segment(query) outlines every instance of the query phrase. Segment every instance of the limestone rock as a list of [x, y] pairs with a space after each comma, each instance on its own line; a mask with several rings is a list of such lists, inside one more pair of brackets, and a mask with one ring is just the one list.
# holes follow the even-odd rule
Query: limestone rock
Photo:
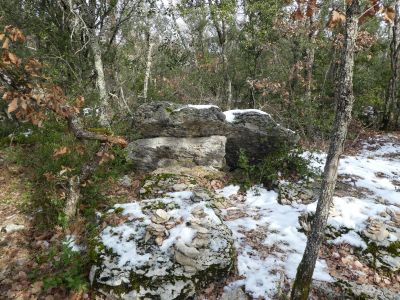
[[241, 287], [237, 287], [233, 288], [226, 288], [225, 290], [219, 299], [220, 300], [247, 300], [248, 298], [248, 296], [246, 295]]
[[132, 179], [127, 175], [125, 175], [118, 180], [120, 181], [118, 181], [120, 185], [126, 188], [130, 188], [132, 185]]
[[108, 291], [117, 297], [128, 300], [149, 298], [162, 300], [187, 299], [195, 295], [196, 290], [201, 289], [216, 279], [220, 280], [227, 277], [234, 264], [234, 254], [232, 233], [206, 201], [192, 203], [190, 191], [182, 191], [167, 194], [164, 198], [143, 200], [139, 202], [122, 204], [117, 205], [124, 210], [118, 213], [124, 215], [129, 214], [129, 220], [117, 226], [108, 226], [102, 232], [99, 240], [103, 244], [101, 248], [99, 264], [92, 269], [93, 284]]
[[363, 232], [367, 237], [374, 241], [381, 242], [385, 240], [389, 235], [389, 233], [386, 228], [385, 224], [384, 224], [380, 221], [376, 219], [370, 219], [367, 227]]
[[135, 168], [148, 171], [159, 168], [177, 165], [189, 167], [196, 166], [210, 166], [221, 170], [225, 164], [225, 151], [226, 137], [222, 136], [208, 136], [210, 137], [187, 138], [165, 137], [161, 137], [137, 140], [129, 144], [127, 149], [128, 157], [134, 164]]
[[232, 167], [236, 167], [239, 159], [240, 149], [243, 149], [247, 156], [250, 163], [257, 163], [261, 161], [265, 158], [266, 154], [282, 149], [282, 147], [286, 147], [290, 148], [298, 142], [299, 136], [293, 131], [282, 126], [274, 121], [270, 115], [256, 110], [245, 110], [241, 111], [229, 111], [224, 114], [233, 114], [234, 118], [229, 123], [229, 127], [227, 135], [226, 152], [226, 161], [228, 166]]
[[[169, 137], [170, 138], [176, 138], [172, 140], [176, 147], [181, 143], [186, 143], [188, 138], [219, 136], [224, 136], [227, 138], [225, 151], [227, 164], [232, 168], [236, 167], [239, 159], [240, 149], [244, 150], [249, 159], [250, 163], [256, 163], [261, 161], [268, 153], [279, 150], [284, 146], [289, 148], [298, 142], [299, 136], [294, 132], [276, 123], [270, 115], [264, 112], [256, 110], [238, 110], [228, 111], [223, 113], [218, 107], [214, 106], [181, 105], [167, 102], [154, 102], [141, 105], [136, 111], [133, 118], [133, 130], [138, 133], [142, 139], [151, 141], [151, 138]], [[158, 161], [164, 157], [153, 156], [146, 154], [147, 158], [147, 165], [152, 158]]]
[[203, 106], [199, 109], [195, 106], [182, 105], [168, 102], [152, 102], [141, 105], [136, 111], [133, 117], [133, 125], [134, 131], [140, 134], [141, 138], [164, 137], [206, 137], [214, 135], [223, 135], [225, 125], [225, 116], [218, 107], [212, 106], [207, 107]]
[[5, 225], [2, 229], [2, 231], [7, 232], [5, 233], [10, 233], [18, 231], [25, 229], [25, 226], [24, 225], [16, 224], [9, 224]]
[[393, 256], [388, 253], [381, 253], [379, 259], [390, 271], [394, 273], [399, 271], [400, 269], [400, 257], [399, 255], [395, 256]]

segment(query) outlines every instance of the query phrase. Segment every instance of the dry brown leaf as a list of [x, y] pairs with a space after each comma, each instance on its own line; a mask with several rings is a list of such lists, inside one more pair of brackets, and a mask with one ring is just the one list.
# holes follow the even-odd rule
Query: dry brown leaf
[[3, 43], [2, 48], [5, 49], [9, 49], [9, 40], [10, 42], [9, 38], [6, 37], [6, 38]]
[[304, 17], [303, 13], [300, 7], [298, 7], [296, 11], [292, 13], [291, 18], [294, 20], [302, 20]]
[[330, 16], [327, 26], [327, 27], [332, 29], [338, 25], [342, 25], [344, 24], [346, 20], [346, 16], [341, 12], [336, 10], [332, 10]]
[[316, 0], [309, 0], [308, 3], [307, 7], [306, 14], [307, 17], [311, 17], [313, 16], [316, 9]]
[[1, 33], [0, 34], [0, 40], [3, 40], [5, 36], [5, 34]]
[[384, 17], [384, 21], [387, 23], [393, 23], [394, 21], [395, 16], [395, 12], [394, 8], [390, 7], [384, 7], [383, 11]]
[[10, 104], [8, 106], [8, 113], [10, 113], [14, 111], [18, 108], [18, 99], [16, 98], [14, 98]]
[[107, 152], [105, 152], [101, 151], [96, 154], [96, 155], [101, 158], [100, 159], [99, 164], [102, 165], [102, 164], [115, 159], [114, 155]]
[[61, 156], [65, 154], [69, 153], [69, 149], [66, 147], [61, 147], [59, 148], [54, 150], [53, 155], [53, 157], [56, 157]]
[[75, 145], [74, 150], [80, 155], [84, 155], [85, 153], [85, 147], [83, 145], [79, 144], [77, 145]]
[[125, 147], [129, 144], [128, 143], [125, 138], [118, 136], [114, 137], [109, 137], [109, 142], [113, 143], [114, 144], [121, 145], [119, 146]]
[[10, 52], [8, 52], [8, 57], [11, 62], [12, 63], [16, 65], [18, 64], [18, 58], [14, 53]]

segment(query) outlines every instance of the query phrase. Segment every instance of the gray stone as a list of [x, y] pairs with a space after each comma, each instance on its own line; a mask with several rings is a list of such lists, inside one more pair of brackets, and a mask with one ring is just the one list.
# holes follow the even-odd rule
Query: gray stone
[[[367, 227], [363, 232], [363, 234], [373, 241], [378, 242], [383, 245], [385, 245], [389, 243], [387, 240], [389, 233], [387, 229], [385, 224], [381, 221], [376, 219], [370, 219]], [[384, 240], [387, 243], [383, 243]]]
[[205, 137], [215, 135], [223, 135], [225, 124], [225, 116], [218, 107], [211, 106], [210, 108], [200, 109], [183, 105], [167, 102], [152, 102], [141, 105], [136, 111], [133, 117], [133, 130], [139, 134], [141, 138], [162, 137]]
[[393, 272], [396, 272], [400, 270], [400, 256], [392, 256], [387, 253], [388, 254], [379, 257], [379, 260], [388, 268]]
[[[164, 300], [187, 299], [195, 295], [196, 291], [216, 280], [222, 280], [227, 277], [234, 265], [234, 254], [232, 233], [213, 210], [207, 207], [208, 203], [204, 201], [193, 203], [190, 198], [191, 193], [170, 194], [164, 198], [150, 199], [134, 203], [124, 204], [128, 210], [119, 213], [123, 215], [129, 213], [131, 220], [117, 226], [107, 226], [100, 235], [100, 241], [104, 246], [99, 254], [99, 264], [92, 268], [91, 276], [94, 285], [107, 291], [119, 298], [130, 300], [142, 299], [146, 297]], [[151, 217], [156, 215], [160, 215], [167, 219], [167, 213], [170, 218], [169, 222], [175, 222], [175, 226], [169, 230], [159, 224], [153, 223]], [[154, 240], [154, 235], [149, 236], [148, 231], [169, 231], [160, 243]], [[164, 211], [159, 209], [160, 205], [165, 207]], [[174, 203], [173, 208], [169, 209], [170, 203]]]
[[248, 296], [246, 295], [241, 287], [235, 287], [233, 288], [225, 288], [225, 289], [219, 300], [247, 300], [248, 298]]
[[210, 166], [220, 170], [225, 164], [225, 149], [226, 137], [222, 136], [211, 136], [209, 137], [187, 138], [165, 137], [161, 137], [137, 140], [129, 144], [127, 149], [128, 157], [134, 164], [135, 168], [147, 171], [154, 170], [158, 168], [169, 167], [174, 165], [187, 167], [200, 166]]
[[256, 110], [233, 111], [227, 112], [235, 117], [227, 121], [224, 113], [217, 107], [213, 106], [197, 108], [189, 105], [182, 105], [165, 102], [145, 103], [137, 109], [133, 119], [133, 129], [142, 138], [167, 137], [179, 137], [183, 138], [194, 137], [227, 136], [226, 149], [226, 162], [231, 167], [236, 167], [239, 159], [240, 150], [243, 149], [251, 163], [258, 163], [269, 153], [279, 150], [283, 147], [291, 147], [298, 142], [299, 136], [294, 132], [276, 123], [270, 115]]
[[132, 180], [128, 175], [124, 175], [123, 177], [119, 179], [119, 184], [122, 186], [126, 188], [130, 188], [132, 185]]
[[172, 187], [172, 190], [175, 191], [182, 191], [186, 189], [187, 189], [188, 185], [187, 187], [187, 184], [181, 183], [176, 183], [178, 184], [174, 184]]
[[207, 192], [207, 191], [201, 188], [194, 188], [196, 189], [192, 189], [193, 196], [192, 194], [191, 200], [194, 202], [207, 201], [211, 200], [211, 198]]
[[[318, 291], [318, 295], [321, 295], [321, 299], [335, 299], [339, 300], [346, 299], [363, 299], [386, 300], [400, 300], [400, 296], [397, 292], [389, 290], [389, 289], [368, 284], [358, 284], [352, 281], [338, 281], [334, 283], [314, 280], [312, 282], [312, 288]], [[339, 286], [342, 289], [338, 289]]]
[[25, 229], [25, 226], [24, 225], [16, 224], [8, 224], [2, 228], [2, 232], [3, 231], [7, 233], [10, 233], [23, 230]]
[[257, 163], [262, 161], [268, 153], [272, 153], [280, 150], [284, 147], [289, 149], [295, 145], [299, 140], [299, 136], [293, 131], [282, 126], [274, 121], [270, 115], [250, 110], [235, 114], [233, 121], [229, 123], [229, 127], [227, 132], [226, 155], [226, 161], [228, 166], [236, 167], [239, 159], [240, 149], [243, 149], [250, 163]]

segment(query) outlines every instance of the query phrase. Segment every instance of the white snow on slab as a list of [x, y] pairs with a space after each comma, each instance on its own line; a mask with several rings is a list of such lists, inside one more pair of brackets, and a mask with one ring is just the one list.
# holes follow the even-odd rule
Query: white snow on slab
[[118, 265], [120, 268], [128, 266], [132, 266], [139, 267], [143, 265], [150, 259], [151, 255], [146, 253], [139, 253], [135, 243], [131, 241], [136, 238], [144, 237], [147, 225], [151, 223], [150, 216], [146, 216], [143, 211], [143, 207], [149, 204], [154, 204], [155, 201], [160, 202], [166, 205], [173, 204], [173, 206], [168, 210], [168, 214], [174, 219], [182, 218], [182, 223], [169, 230], [169, 237], [165, 239], [160, 247], [163, 252], [169, 252], [177, 240], [190, 244], [196, 232], [197, 231], [187, 226], [186, 223], [191, 217], [191, 211], [195, 208], [199, 207], [203, 209], [208, 219], [217, 224], [221, 223], [220, 218], [215, 214], [214, 210], [208, 207], [208, 203], [203, 201], [189, 205], [190, 201], [186, 201], [194, 194], [190, 191], [182, 191], [178, 192], [167, 193], [163, 198], [146, 200], [139, 202], [116, 204], [113, 209], [109, 210], [108, 213], [114, 212], [117, 209], [122, 209], [121, 214], [129, 217], [128, 221], [137, 221], [133, 223], [126, 223], [116, 226], [107, 226], [100, 235], [100, 239], [106, 248], [111, 249], [118, 257]]
[[237, 109], [233, 110], [225, 111], [224, 113], [226, 117], [226, 121], [229, 122], [233, 122], [235, 118], [236, 115], [243, 114], [250, 112], [267, 115], [270, 116], [269, 114], [263, 111], [255, 109]]
[[218, 106], [214, 105], [195, 105], [189, 104], [185, 106], [174, 110], [175, 111], [182, 111], [180, 110], [188, 108], [201, 109], [209, 109], [213, 107], [218, 108]]

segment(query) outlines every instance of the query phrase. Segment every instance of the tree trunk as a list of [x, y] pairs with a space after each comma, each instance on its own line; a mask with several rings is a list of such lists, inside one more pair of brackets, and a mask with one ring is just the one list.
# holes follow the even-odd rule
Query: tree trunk
[[109, 117], [110, 110], [108, 100], [108, 96], [105, 79], [103, 64], [101, 53], [101, 49], [99, 43], [99, 39], [93, 30], [90, 37], [91, 41], [90, 43], [92, 52], [93, 52], [94, 62], [95, 68], [97, 75], [96, 83], [99, 90], [100, 103], [99, 120], [101, 126], [110, 127], [110, 115]]
[[313, 16], [311, 16], [310, 15], [308, 24], [309, 28], [309, 32], [308, 36], [309, 40], [309, 46], [306, 50], [305, 71], [305, 93], [306, 99], [307, 101], [311, 101], [312, 84], [313, 78], [313, 71], [315, 55], [315, 47], [316, 33], [314, 29], [313, 28], [314, 21], [313, 20]]
[[[227, 34], [226, 29], [226, 25], [225, 21], [221, 15], [218, 15], [217, 10], [213, 6], [212, 0], [208, 0], [208, 4], [209, 6], [211, 19], [216, 30], [217, 31], [218, 41], [221, 51], [222, 66], [223, 70], [224, 82], [224, 86], [225, 101], [226, 109], [231, 109], [232, 103], [232, 82], [228, 70], [228, 60], [226, 54]], [[218, 6], [222, 3], [215, 2], [214, 5]]]
[[226, 88], [226, 107], [228, 110], [232, 108], [232, 82], [228, 72], [227, 63], [227, 58], [225, 54], [225, 46], [224, 44], [222, 48], [223, 54], [222, 53], [223, 65], [223, 69], [225, 82]]
[[154, 44], [151, 39], [150, 33], [149, 32], [148, 41], [148, 47], [147, 58], [145, 75], [143, 89], [143, 98], [145, 102], [147, 101], [148, 93], [148, 86], [151, 74], [152, 58], [152, 53], [154, 45]]
[[397, 96], [398, 96], [397, 89], [398, 76], [400, 49], [400, 0], [396, 0], [395, 10], [396, 12], [394, 22], [392, 29], [392, 38], [390, 46], [391, 66], [391, 76], [388, 84], [385, 102], [384, 116], [382, 121], [383, 129], [396, 129], [398, 125], [399, 119], [400, 101]]
[[319, 251], [323, 239], [333, 195], [336, 184], [338, 167], [340, 155], [342, 154], [348, 126], [351, 119], [351, 114], [354, 100], [353, 91], [353, 78], [354, 54], [356, 39], [358, 31], [358, 16], [360, 12], [359, 0], [353, 0], [351, 4], [347, 7], [346, 16], [346, 29], [345, 42], [341, 60], [340, 75], [336, 90], [336, 96], [337, 106], [334, 126], [324, 172], [322, 184], [315, 216], [313, 223], [312, 230], [309, 236], [303, 258], [298, 267], [296, 276], [291, 295], [291, 299], [300, 300], [307, 300], [309, 294], [311, 281]]
[[92, 175], [96, 170], [101, 160], [101, 156], [96, 154], [102, 152], [104, 153], [109, 151], [110, 147], [107, 143], [103, 143], [100, 147], [98, 152], [87, 162], [83, 165], [80, 174], [69, 178], [69, 183], [64, 213], [68, 221], [72, 221], [76, 216], [81, 196], [81, 184], [86, 182]]

